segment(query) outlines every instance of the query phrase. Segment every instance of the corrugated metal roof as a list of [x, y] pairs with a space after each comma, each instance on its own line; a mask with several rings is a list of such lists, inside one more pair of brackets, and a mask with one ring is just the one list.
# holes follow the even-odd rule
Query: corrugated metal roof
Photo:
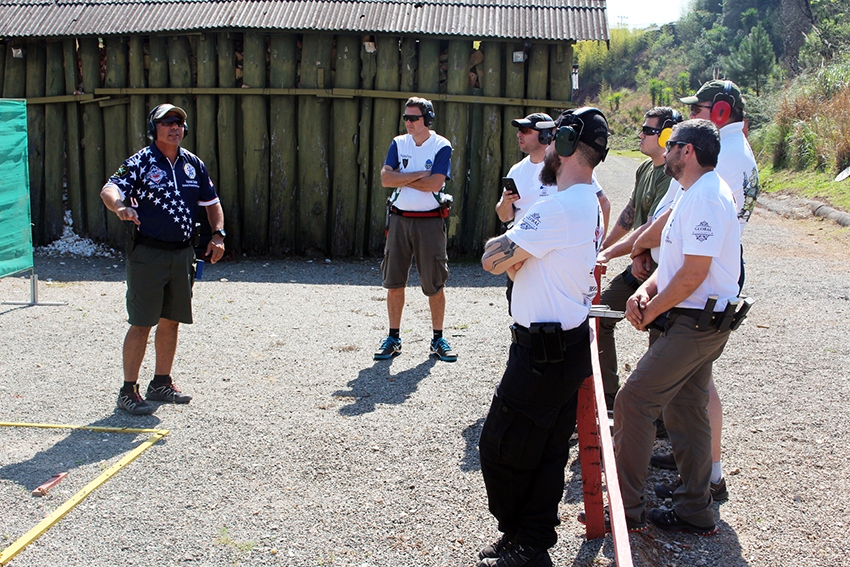
[[548, 41], [571, 40], [609, 40], [605, 0], [173, 0], [0, 0], [0, 37], [50, 37], [248, 29], [275, 31], [305, 31], [409, 34], [416, 35], [459, 36], [481, 39], [493, 37]]

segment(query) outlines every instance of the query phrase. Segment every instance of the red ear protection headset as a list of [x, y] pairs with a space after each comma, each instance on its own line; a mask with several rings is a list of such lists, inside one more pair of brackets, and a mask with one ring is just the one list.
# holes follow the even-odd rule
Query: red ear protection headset
[[714, 98], [710, 113], [710, 120], [719, 128], [725, 126], [729, 121], [731, 117], [731, 112], [735, 102], [734, 97], [731, 96], [731, 92], [733, 83], [726, 79], [723, 92], [717, 94]]
[[665, 119], [661, 126], [661, 131], [658, 135], [657, 141], [659, 146], [666, 149], [666, 144], [672, 135], [672, 130], [673, 126], [683, 121], [682, 115], [676, 110], [672, 108], [672, 114], [670, 118]]

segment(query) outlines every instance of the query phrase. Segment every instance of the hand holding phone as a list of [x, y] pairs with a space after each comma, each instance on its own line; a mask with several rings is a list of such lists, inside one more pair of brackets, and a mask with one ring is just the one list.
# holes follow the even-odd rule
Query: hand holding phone
[[516, 185], [514, 180], [508, 177], [504, 177], [502, 180], [502, 191], [507, 191], [505, 192], [511, 193], [519, 197], [519, 193]]

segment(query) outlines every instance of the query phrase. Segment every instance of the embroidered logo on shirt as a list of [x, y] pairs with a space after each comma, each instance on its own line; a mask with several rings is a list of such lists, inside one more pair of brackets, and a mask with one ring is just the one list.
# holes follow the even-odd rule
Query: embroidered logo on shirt
[[712, 227], [705, 221], [701, 221], [694, 229], [693, 235], [698, 241], [702, 242], [706, 241], [709, 237], [713, 236]]
[[408, 158], [403, 158], [402, 161], [403, 169], [406, 169], [408, 165]]
[[425, 162], [425, 169], [429, 171], [430, 171], [433, 165], [433, 161], [429, 159]]
[[532, 213], [534, 214], [529, 214], [524, 217], [520, 225], [520, 229], [525, 230], [537, 230], [540, 223], [540, 217], [539, 213]]
[[166, 172], [161, 169], [154, 165], [153, 165], [147, 174], [146, 178], [158, 186], [166, 176]]
[[184, 171], [188, 178], [190, 179], [194, 179], [196, 175], [196, 171], [194, 167], [189, 163], [184, 164]]

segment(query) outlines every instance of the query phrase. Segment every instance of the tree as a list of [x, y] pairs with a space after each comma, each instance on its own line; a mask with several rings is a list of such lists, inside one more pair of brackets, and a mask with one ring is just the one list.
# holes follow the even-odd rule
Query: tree
[[772, 73], [775, 62], [775, 56], [769, 36], [760, 23], [753, 27], [749, 35], [742, 40], [739, 48], [728, 56], [725, 62], [730, 74], [738, 83], [750, 87], [758, 97], [763, 85]]

